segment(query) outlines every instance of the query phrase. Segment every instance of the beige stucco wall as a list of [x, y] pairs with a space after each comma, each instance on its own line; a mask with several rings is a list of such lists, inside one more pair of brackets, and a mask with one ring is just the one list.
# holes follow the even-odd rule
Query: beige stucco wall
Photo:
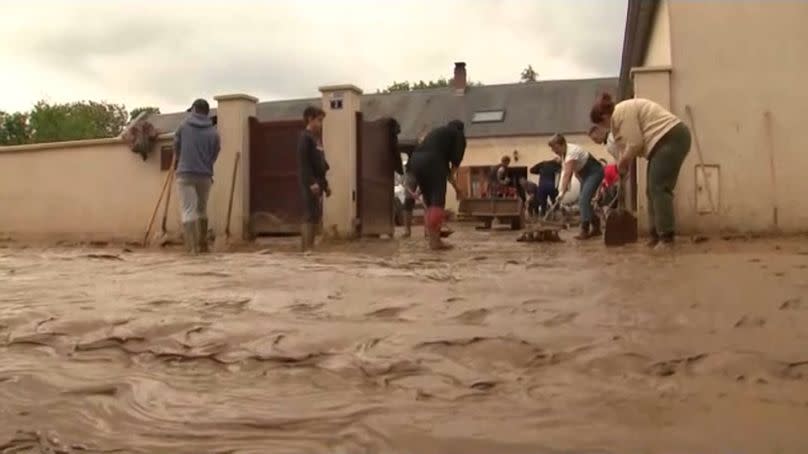
[[[13, 238], [32, 238], [54, 240], [93, 239], [142, 241], [150, 217], [162, 187], [166, 173], [160, 171], [159, 147], [145, 162], [120, 141], [113, 139], [69, 143], [0, 148], [0, 232]], [[169, 228], [176, 228], [178, 221], [175, 193], [173, 208], [169, 213]], [[162, 209], [154, 226], [159, 232]]]
[[[463, 161], [461, 166], [493, 166], [498, 164], [503, 155], [509, 155], [512, 160], [511, 165], [530, 167], [541, 161], [553, 158], [555, 156], [547, 144], [551, 136], [546, 136], [535, 136], [480, 138], [471, 138], [467, 140], [467, 146]], [[569, 134], [565, 136], [569, 142], [580, 145], [597, 157], [612, 161], [611, 157], [602, 145], [594, 144], [586, 134]], [[459, 204], [455, 193], [450, 185], [447, 196], [447, 209], [457, 210]], [[518, 151], [518, 162], [514, 156], [514, 150]], [[537, 176], [531, 176], [531, 179], [536, 180]]]
[[[685, 119], [685, 106], [690, 105], [694, 114], [698, 136], [706, 163], [720, 165], [719, 211], [717, 215], [698, 215], [695, 210], [697, 153], [694, 146], [682, 169], [677, 188], [677, 213], [683, 231], [808, 231], [808, 180], [804, 177], [808, 164], [808, 136], [805, 132], [804, 108], [808, 93], [805, 77], [808, 71], [808, 29], [803, 25], [808, 13], [808, 2], [784, 1], [712, 2], [691, 2], [677, 1], [669, 3], [672, 59], [671, 86], [671, 105], [674, 113]], [[715, 24], [728, 24], [717, 29]]]
[[[0, 233], [16, 238], [27, 238], [49, 240], [113, 240], [142, 242], [148, 225], [168, 173], [160, 170], [160, 147], [173, 143], [171, 135], [162, 136], [145, 162], [119, 139], [92, 140], [0, 148]], [[256, 98], [241, 94], [218, 96], [218, 130], [221, 137], [221, 150], [214, 169], [214, 181], [208, 205], [210, 224], [216, 235], [224, 236], [237, 152], [242, 154], [234, 188], [229, 242], [239, 242], [244, 238], [249, 214], [249, 139], [248, 118], [255, 113]], [[176, 236], [181, 230], [176, 185], [171, 183], [172, 194], [167, 219], [167, 228], [170, 236]], [[161, 205], [152, 229], [152, 239], [160, 235], [164, 209]]]
[[654, 23], [648, 45], [648, 49], [644, 61], [644, 66], [666, 66], [671, 64], [671, 36], [670, 31], [669, 0], [661, 0], [655, 14]]
[[[356, 232], [357, 202], [356, 197], [357, 181], [357, 146], [358, 142], [356, 120], [356, 113], [360, 111], [361, 89], [351, 84], [320, 87], [322, 95], [322, 107], [326, 113], [323, 126], [323, 146], [327, 153], [326, 158], [330, 167], [328, 177], [332, 192], [331, 197], [326, 198], [323, 203], [323, 233], [333, 238], [352, 238]], [[341, 108], [332, 109], [331, 100], [341, 101]]]
[[[257, 98], [244, 94], [232, 94], [214, 97], [217, 102], [217, 129], [220, 135], [221, 150], [214, 167], [215, 178], [208, 205], [209, 209], [210, 227], [219, 235], [227, 232], [227, 212], [229, 208], [231, 193], [233, 198], [232, 209], [230, 217], [230, 242], [245, 239], [249, 234], [250, 203], [249, 176], [249, 118], [256, 115]], [[240, 158], [236, 166], [237, 153]], [[235, 172], [235, 186], [232, 180]]]

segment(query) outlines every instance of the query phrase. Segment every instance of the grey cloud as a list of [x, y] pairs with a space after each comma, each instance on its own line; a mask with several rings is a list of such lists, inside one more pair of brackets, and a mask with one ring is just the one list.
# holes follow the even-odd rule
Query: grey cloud
[[[166, 20], [128, 21], [124, 19], [108, 19], [76, 27], [75, 22], [68, 21], [51, 24], [15, 47], [16, 55], [25, 55], [26, 59], [54, 71], [77, 74], [82, 77], [97, 78], [104, 76], [97, 66], [103, 66], [104, 60], [113, 57], [117, 59], [136, 56], [171, 44], [184, 30], [182, 25], [168, 24]], [[100, 65], [92, 64], [100, 61]]]
[[[303, 97], [316, 96], [318, 86], [324, 83], [324, 74], [334, 74], [334, 70], [322, 62], [314, 61], [288, 61], [277, 56], [263, 56], [259, 58], [244, 56], [230, 56], [225, 65], [214, 59], [184, 63], [181, 71], [174, 66], [156, 68], [138, 79], [132, 89], [139, 91], [159, 90], [170, 104], [181, 104], [197, 96], [212, 96], [216, 94], [236, 92], [246, 92], [263, 98], [280, 96], [287, 97]], [[351, 80], [346, 75], [338, 80]]]
[[[516, 25], [511, 18], [510, 24], [524, 30], [534, 30], [541, 38], [554, 55], [566, 56], [591, 72], [602, 75], [617, 75], [622, 47], [622, 33], [625, 21], [627, 1], [623, 0], [570, 0], [564, 3], [524, 2], [517, 0], [505, 0], [508, 7], [521, 10]], [[508, 25], [504, 23], [499, 23], [503, 27]]]
[[48, 4], [53, 11], [47, 18], [40, 18], [42, 12], [15, 5], [10, 14], [0, 19], [0, 41], [3, 37], [6, 21], [19, 23], [24, 12], [28, 19], [45, 22], [23, 42], [2, 51], [46, 71], [91, 82], [109, 100], [125, 98], [132, 105], [151, 99], [166, 108], [183, 106], [194, 97], [242, 90], [262, 97], [316, 97], [318, 86], [330, 83], [354, 82], [369, 92], [395, 81], [449, 77], [453, 61], [467, 60], [470, 78], [488, 83], [514, 82], [522, 68], [531, 63], [541, 76], [575, 77], [618, 73], [626, 0], [416, 0], [382, 3], [365, 0], [331, 2], [312, 0], [308, 2], [285, 1], [257, 2], [233, 0], [226, 3], [196, 2], [193, 9], [181, 1], [139, 2], [128, 0], [70, 3], [28, 0], [39, 5]]

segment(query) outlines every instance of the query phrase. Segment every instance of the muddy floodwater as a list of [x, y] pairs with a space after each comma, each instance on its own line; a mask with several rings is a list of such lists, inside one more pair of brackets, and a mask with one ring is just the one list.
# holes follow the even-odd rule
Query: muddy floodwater
[[518, 244], [512, 232], [478, 232], [465, 228], [450, 238], [459, 248], [436, 257], [426, 251], [421, 238], [404, 241], [367, 241], [306, 256], [291, 252], [288, 240], [270, 241], [260, 250], [188, 259], [176, 251], [124, 251], [119, 248], [48, 248], [10, 244], [0, 250], [0, 453], [363, 453], [488, 454], [590, 453], [733, 454], [808, 452], [808, 239], [687, 242], [675, 254], [653, 255], [639, 245], [608, 251], [600, 243]]

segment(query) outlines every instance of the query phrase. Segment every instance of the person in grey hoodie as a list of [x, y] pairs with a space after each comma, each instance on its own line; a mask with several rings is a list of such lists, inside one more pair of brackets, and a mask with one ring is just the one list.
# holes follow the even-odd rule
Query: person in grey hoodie
[[213, 180], [213, 169], [220, 150], [220, 136], [209, 115], [210, 110], [209, 105], [204, 99], [196, 99], [189, 110], [190, 114], [174, 133], [174, 148], [176, 155], [176, 172], [177, 188], [182, 210], [181, 214], [186, 248], [191, 254], [208, 251], [207, 237], [208, 227], [207, 204]]

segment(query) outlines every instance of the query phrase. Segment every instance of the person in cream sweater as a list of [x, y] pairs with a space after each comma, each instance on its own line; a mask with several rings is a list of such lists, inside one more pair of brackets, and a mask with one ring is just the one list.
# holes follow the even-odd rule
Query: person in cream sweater
[[620, 157], [617, 164], [622, 176], [626, 173], [631, 162], [638, 157], [643, 157], [648, 161], [647, 170], [647, 201], [649, 221], [651, 228], [649, 246], [663, 248], [673, 245], [675, 233], [674, 204], [674, 191], [680, 170], [690, 149], [691, 137], [689, 129], [680, 119], [658, 104], [650, 100], [638, 98], [626, 100], [616, 104], [608, 93], [603, 93], [597, 99], [590, 112], [590, 120], [596, 125], [609, 131], [613, 134], [617, 151]]

